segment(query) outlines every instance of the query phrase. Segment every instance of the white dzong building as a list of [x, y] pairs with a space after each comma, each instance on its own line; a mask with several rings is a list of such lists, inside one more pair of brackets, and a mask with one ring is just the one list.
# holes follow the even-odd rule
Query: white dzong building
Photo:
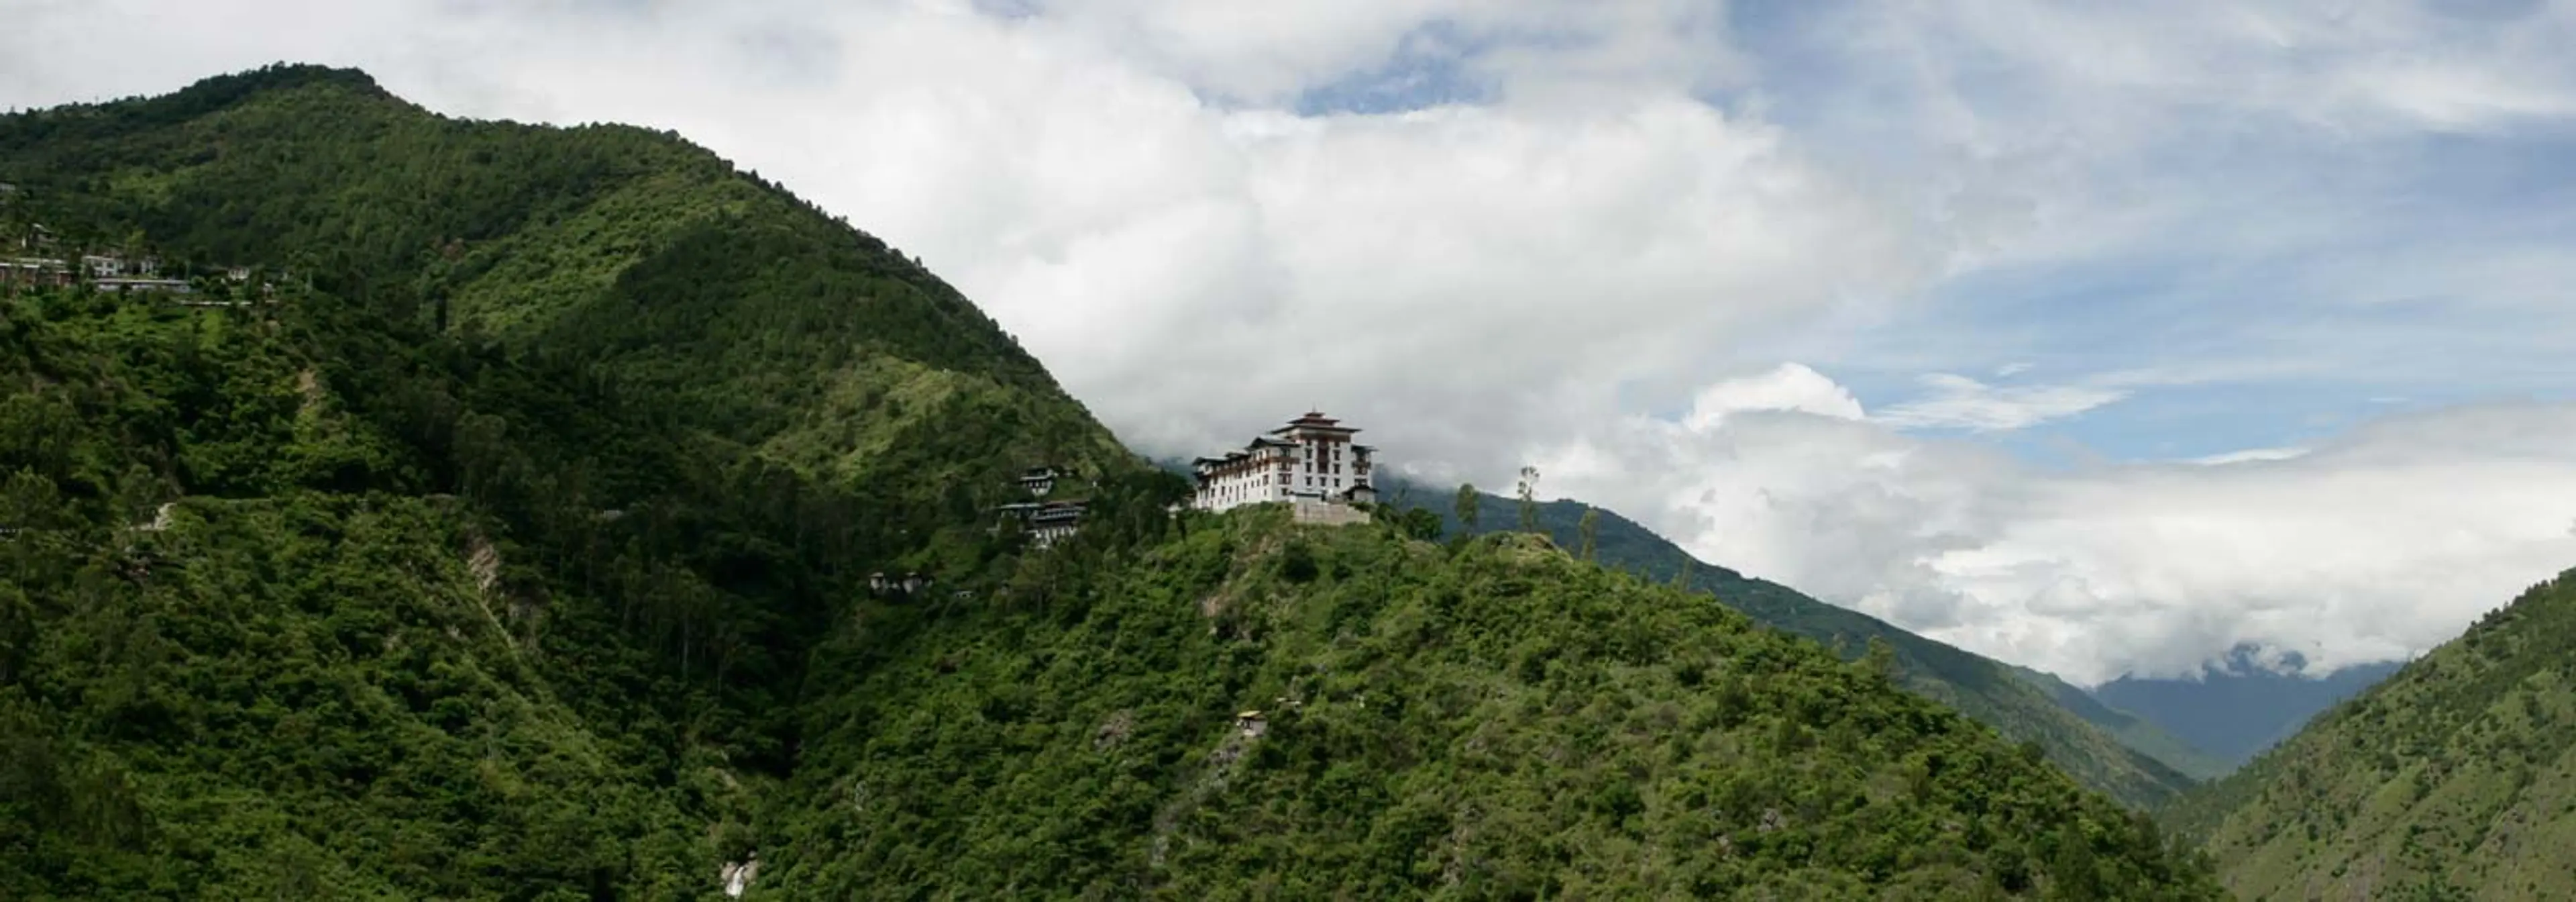
[[1373, 502], [1377, 497], [1370, 482], [1375, 448], [1352, 441], [1359, 429], [1343, 426], [1319, 412], [1311, 412], [1255, 439], [1242, 450], [1194, 461], [1198, 488], [1190, 506], [1199, 510], [1222, 511], [1246, 504], [1300, 500]]

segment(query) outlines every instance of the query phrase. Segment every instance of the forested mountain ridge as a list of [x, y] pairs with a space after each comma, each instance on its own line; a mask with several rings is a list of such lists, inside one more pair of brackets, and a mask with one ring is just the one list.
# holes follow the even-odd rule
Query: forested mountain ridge
[[2576, 774], [2576, 570], [2534, 588], [2376, 686], [2336, 706], [2234, 774], [2195, 790], [2162, 815], [2176, 828], [2202, 840], [2230, 888], [2243, 898], [2420, 898], [2565, 899], [2576, 891]]
[[[286, 67], [211, 80], [173, 96], [0, 117], [0, 221], [48, 252], [153, 255], [223, 307], [83, 286], [0, 289], [0, 898], [704, 898], [727, 862], [761, 861], [750, 898], [1035, 895], [1561, 895], [1612, 892], [2208, 898], [2208, 874], [2155, 830], [1981, 727], [1714, 604], [1611, 576], [1524, 535], [1440, 546], [1378, 527], [1294, 528], [1276, 511], [1170, 516], [1184, 485], [1141, 467], [973, 306], [890, 250], [668, 136], [621, 128], [550, 129], [443, 119], [390, 98], [357, 73]], [[1079, 537], [1039, 553], [985, 513], [1031, 463], [1073, 464], [1094, 504]], [[936, 580], [918, 593], [874, 589], [870, 572], [902, 569]]]
[[[2161, 804], [2193, 783], [2183, 768], [2206, 767], [2196, 752], [2151, 725], [2092, 701], [2079, 690], [2039, 673], [2021, 674], [2015, 668], [1906, 631], [1866, 615], [1810, 598], [1787, 587], [1700, 561], [1665, 538], [1614, 512], [1567, 499], [1536, 504], [1538, 527], [1566, 549], [1584, 548], [1583, 517], [1596, 516], [1591, 541], [1598, 562], [1664, 582], [1682, 581], [1765, 624], [1824, 643], [1847, 659], [1859, 660], [1873, 638], [1890, 644], [1902, 685], [1953, 707], [2014, 739], [2038, 742], [2051, 760], [2088, 785], [2141, 808]], [[1459, 529], [1455, 493], [1391, 481], [1388, 491], [1403, 495], [1391, 503], [1439, 514], [1446, 530]], [[1477, 529], [1517, 529], [1519, 513], [1517, 500], [1480, 492], [1476, 510]]]
[[1007, 446], [1099, 471], [1135, 463], [1030, 356], [955, 290], [884, 244], [676, 136], [626, 126], [542, 127], [443, 118], [393, 97], [357, 71], [285, 66], [209, 79], [169, 96], [36, 111], [0, 120], [0, 178], [47, 202], [48, 225], [73, 244], [117, 243], [135, 229], [159, 255], [181, 265], [261, 264], [307, 275], [327, 294], [526, 360], [580, 370], [603, 390], [647, 398], [674, 424], [858, 483], [936, 483], [947, 446]]
[[815, 674], [836, 684], [810, 711], [809, 754], [777, 816], [777, 879], [803, 897], [1006, 896], [1036, 888], [1090, 897], [1469, 898], [2209, 898], [2216, 892], [2191, 856], [2166, 847], [2149, 820], [2079, 786], [2040, 756], [1890, 682], [1882, 662], [1852, 663], [1710, 600], [1578, 561], [1538, 535], [1502, 532], [1444, 546], [1403, 536], [1397, 524], [1299, 528], [1273, 507], [1182, 518], [1159, 540], [1096, 558], [1046, 561], [1051, 573], [975, 605], [879, 610], [820, 650]]
[[[358, 73], [290, 66], [211, 79], [172, 96], [0, 116], [0, 221], [15, 254], [150, 256], [230, 308], [76, 288], [0, 291], [0, 747], [0, 897], [376, 896], [695, 896], [739, 843], [761, 785], [793, 770], [806, 651], [882, 568], [964, 581], [1009, 564], [1009, 536], [989, 535], [978, 510], [1020, 492], [1007, 478], [1031, 463], [1073, 465], [1118, 494], [1141, 473], [1133, 458], [969, 303], [893, 251], [672, 137], [624, 127], [556, 129], [442, 119], [389, 97]], [[275, 293], [230, 280], [229, 267], [256, 269]]]

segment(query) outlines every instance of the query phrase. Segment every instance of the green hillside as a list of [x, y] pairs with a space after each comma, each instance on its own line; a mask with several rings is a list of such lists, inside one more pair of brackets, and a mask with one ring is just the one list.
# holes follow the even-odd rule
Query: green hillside
[[[1002, 474], [1024, 457], [1051, 454], [1098, 468], [1132, 463], [1044, 370], [966, 299], [901, 254], [676, 136], [617, 125], [562, 129], [447, 119], [402, 102], [354, 71], [281, 67], [207, 80], [168, 97], [40, 111], [0, 119], [0, 178], [22, 186], [67, 244], [118, 246], [138, 232], [143, 247], [182, 269], [251, 263], [290, 271], [327, 294], [390, 320], [448, 334], [532, 366], [579, 374], [593, 389], [649, 406], [658, 426], [699, 434], [853, 484], [933, 484]], [[945, 469], [966, 459], [1000, 468], [966, 474]]]
[[2231, 776], [2184, 797], [2166, 816], [2174, 825], [2201, 839], [2241, 899], [2382, 898], [2566, 899], [2576, 892], [2576, 747], [2576, 570], [2533, 589], [2374, 688], [2320, 715], [2308, 728]]
[[[0, 117], [0, 180], [19, 185], [0, 212], [12, 249], [44, 223], [57, 242], [15, 253], [121, 252], [197, 278], [212, 308], [77, 289], [13, 294], [0, 309], [0, 746], [0, 898], [313, 897], [318, 886], [352, 895], [525, 898], [687, 895], [705, 889], [763, 783], [793, 771], [806, 652], [877, 568], [968, 574], [1000, 553], [973, 513], [1030, 462], [1072, 463], [1117, 484], [1134, 463], [1039, 367], [961, 298], [897, 254], [674, 138], [626, 128], [545, 129], [441, 119], [386, 96], [354, 72], [282, 69], [214, 79], [168, 97]], [[238, 285], [222, 274], [228, 263], [267, 270]]]
[[[400, 102], [353, 72], [281, 67], [208, 81], [172, 96], [0, 116], [0, 235], [36, 254], [114, 251], [195, 282], [190, 296], [0, 287], [0, 899], [365, 898], [670, 899], [715, 897], [722, 865], [759, 859], [750, 898], [1713, 894], [2208, 898], [2215, 885], [2154, 829], [1981, 727], [1726, 609], [1577, 563], [1524, 536], [1449, 550], [1374, 527], [1295, 530], [1269, 510], [1216, 518], [1165, 513], [1186, 486], [1139, 464], [970, 303], [889, 248], [671, 136], [618, 127], [560, 129], [449, 120]], [[1035, 462], [1076, 466], [1094, 511], [1071, 543], [1038, 552], [983, 514]], [[936, 583], [912, 595], [872, 588], [871, 572], [919, 570]], [[1255, 738], [1234, 718], [1263, 707]]]
[[1581, 563], [1534, 535], [1491, 535], [1456, 549], [1399, 537], [1393, 526], [1289, 527], [1282, 509], [1257, 507], [1214, 518], [1194, 514], [1162, 542], [1077, 563], [969, 606], [873, 610], [821, 652], [815, 672], [837, 698], [809, 709], [809, 753], [776, 819], [776, 877], [796, 897], [1004, 897], [1038, 888], [1099, 898], [1381, 898], [1433, 893], [1474, 898], [1967, 898], [2025, 893], [2061, 898], [2205, 898], [2213, 892], [2191, 865], [2163, 850], [2148, 820], [2076, 785], [2039, 756], [1824, 650], [1699, 597]]
[[[1699, 561], [1661, 536], [1611, 511], [1598, 510], [1594, 541], [1599, 562], [1665, 583], [1686, 576], [1689, 588], [1714, 593], [1721, 601], [1767, 625], [1816, 640], [1856, 661], [1874, 638], [1892, 646], [1904, 686], [1951, 706], [2014, 739], [2038, 742], [2052, 761], [2087, 784], [2136, 806], [2151, 808], [2191, 785], [2194, 773], [2216, 773], [2209, 761], [2153, 725], [2104, 706], [2050, 676], [2027, 679], [2013, 667], [1914, 634], [1863, 614], [1816, 600], [1787, 587]], [[1594, 509], [1575, 500], [1539, 503], [1538, 525], [1564, 548], [1582, 548], [1582, 518]], [[1393, 503], [1440, 514], [1445, 530], [1456, 531], [1455, 494], [1397, 483]], [[1476, 525], [1482, 530], [1518, 528], [1518, 501], [1481, 492]]]

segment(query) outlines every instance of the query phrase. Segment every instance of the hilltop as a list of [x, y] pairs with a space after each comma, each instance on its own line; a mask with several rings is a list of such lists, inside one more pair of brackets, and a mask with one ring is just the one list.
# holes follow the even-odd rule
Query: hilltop
[[[1860, 659], [1874, 640], [1890, 645], [1903, 686], [1953, 707], [2015, 739], [2039, 743], [2051, 760], [2092, 787], [2140, 807], [2157, 806], [2193, 784], [2194, 777], [2222, 771], [2191, 747], [2147, 722], [2107, 706], [2054, 677], [2004, 664], [1912, 633], [1866, 615], [1808, 597], [1788, 587], [1699, 560], [1661, 536], [1615, 512], [1566, 499], [1538, 503], [1538, 527], [1563, 548], [1583, 548], [1582, 519], [1596, 513], [1593, 541], [1596, 559], [1604, 565], [1709, 594], [1766, 625], [1815, 640], [1851, 660]], [[1440, 514], [1445, 531], [1459, 530], [1454, 494], [1409, 484], [1390, 484], [1389, 492], [1404, 496], [1390, 503]], [[1517, 529], [1518, 501], [1479, 492], [1477, 522], [1480, 529]]]
[[[1714, 603], [1616, 576], [1520, 535], [1441, 547], [1379, 527], [1291, 528], [1272, 511], [1171, 516], [1185, 485], [1141, 465], [975, 306], [901, 253], [674, 136], [618, 126], [558, 128], [447, 119], [391, 97], [359, 72], [280, 67], [210, 80], [172, 95], [0, 116], [0, 180], [16, 185], [0, 226], [45, 224], [62, 248], [151, 257], [229, 307], [55, 285], [0, 289], [0, 867], [6, 898], [689, 898], [747, 871], [750, 897], [1360, 894], [1800, 891], [2208, 898], [2209, 877], [2155, 829], [1979, 725]], [[1092, 501], [1078, 536], [1041, 551], [989, 514], [1040, 463]], [[213, 276], [242, 266], [276, 275], [273, 292]]]
[[2200, 841], [2221, 867], [2226, 884], [2242, 898], [2437, 898], [2560, 899], [2576, 893], [2576, 861], [2565, 854], [2576, 842], [2576, 663], [2576, 570], [2531, 589], [2382, 683], [2334, 708], [2233, 775], [2186, 796], [2164, 816]]

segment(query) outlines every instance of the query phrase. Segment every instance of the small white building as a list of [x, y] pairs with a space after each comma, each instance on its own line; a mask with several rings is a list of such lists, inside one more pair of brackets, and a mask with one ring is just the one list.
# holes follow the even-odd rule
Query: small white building
[[1020, 484], [1033, 498], [1043, 498], [1050, 493], [1059, 477], [1070, 476], [1067, 472], [1051, 466], [1040, 466], [1026, 469], [1019, 480]]
[[1352, 441], [1359, 429], [1345, 426], [1319, 412], [1311, 412], [1252, 440], [1244, 449], [1216, 457], [1199, 457], [1194, 463], [1198, 485], [1191, 506], [1199, 510], [1222, 511], [1246, 504], [1299, 500], [1371, 502], [1377, 497], [1371, 483], [1374, 448]]
[[97, 290], [104, 292], [157, 292], [187, 294], [192, 292], [192, 285], [187, 280], [171, 279], [118, 277], [94, 279], [92, 283]]
[[72, 272], [65, 260], [27, 257], [23, 258], [0, 258], [0, 284], [20, 284], [66, 286], [74, 283]]
[[1017, 480], [1018, 484], [1029, 496], [1030, 500], [999, 505], [994, 509], [1001, 517], [994, 529], [1016, 528], [1029, 536], [1034, 547], [1044, 549], [1077, 535], [1087, 510], [1087, 501], [1060, 498], [1045, 500], [1060, 483], [1073, 480], [1075, 473], [1068, 468], [1049, 465], [1027, 468]]
[[1077, 534], [1086, 508], [1085, 502], [1075, 501], [1046, 502], [1027, 516], [1028, 533], [1034, 546], [1041, 549], [1048, 548]]

